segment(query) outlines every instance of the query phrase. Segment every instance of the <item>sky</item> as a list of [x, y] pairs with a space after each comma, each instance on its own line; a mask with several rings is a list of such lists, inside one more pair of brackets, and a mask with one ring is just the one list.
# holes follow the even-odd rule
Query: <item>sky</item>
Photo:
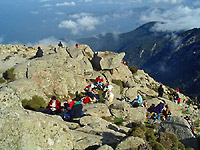
[[118, 34], [131, 31], [144, 24], [153, 21], [164, 22], [164, 24], [157, 24], [151, 29], [155, 31], [165, 31], [172, 32], [182, 30], [187, 30], [200, 27], [200, 0], [13, 0], [0, 0], [0, 44], [20, 44], [33, 45], [42, 43], [46, 45], [57, 44], [59, 39], [64, 39], [69, 44], [73, 44], [78, 38], [95, 37], [100, 34], [111, 33], [115, 36]]

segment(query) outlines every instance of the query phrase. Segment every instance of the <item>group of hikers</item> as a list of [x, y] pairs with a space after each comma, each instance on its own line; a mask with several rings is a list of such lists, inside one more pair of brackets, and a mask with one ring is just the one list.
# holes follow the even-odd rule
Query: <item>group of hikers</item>
[[[41, 47], [39, 46], [38, 45], [37, 51], [35, 55], [29, 58], [29, 60], [31, 60], [37, 58], [43, 57], [43, 51]], [[59, 40], [58, 47], [58, 49], [65, 47], [64, 46], [61, 40]], [[77, 48], [80, 46], [77, 44], [75, 44], [75, 47]], [[54, 49], [53, 49], [56, 54], [57, 52], [56, 48], [55, 47]]]
[[[63, 120], [68, 121], [73, 121], [75, 117], [76, 118], [80, 118], [84, 114], [82, 110], [83, 108], [82, 104], [84, 104], [98, 102], [100, 98], [99, 91], [103, 91], [101, 93], [103, 97], [108, 103], [112, 103], [113, 99], [114, 99], [114, 95], [112, 92], [113, 87], [110, 83], [104, 84], [103, 82], [103, 78], [99, 75], [92, 83], [92, 81], [88, 79], [86, 80], [87, 84], [81, 93], [85, 96], [81, 97], [76, 94], [76, 97], [72, 99], [70, 97], [67, 101], [67, 103], [64, 103], [64, 107], [63, 105], [62, 107], [60, 101], [57, 100], [55, 96], [53, 96], [47, 107], [47, 111], [44, 111], [48, 114], [53, 114], [51, 115], [59, 114], [62, 116]], [[143, 99], [141, 95], [141, 91], [137, 91], [137, 98], [135, 99], [131, 102], [130, 103], [132, 107], [139, 107], [139, 106], [147, 108], [147, 119], [162, 120], [164, 120], [170, 117], [171, 113], [169, 108], [164, 101], [160, 102], [156, 107], [153, 103], [149, 108], [146, 107], [148, 107], [147, 101], [143, 101]], [[179, 88], [177, 88], [177, 92], [172, 93], [172, 97], [170, 100], [180, 105]], [[35, 56], [29, 58], [30, 60], [36, 58], [41, 57], [43, 56], [43, 52], [40, 46], [38, 49]], [[161, 84], [158, 88], [158, 97], [163, 97], [164, 90]], [[58, 45], [58, 49], [63, 48], [63, 44], [60, 39]], [[122, 62], [125, 66], [129, 63], [122, 60]], [[196, 96], [195, 98], [195, 102], [199, 102]], [[57, 53], [56, 48], [54, 48], [54, 52]], [[75, 47], [78, 48], [78, 44], [76, 44]]]
[[[179, 88], [177, 88], [177, 91], [172, 93], [169, 93], [171, 96], [170, 100], [176, 103], [176, 104], [180, 104], [181, 98], [180, 100], [179, 93]], [[164, 90], [161, 84], [158, 89], [158, 97], [163, 97]]]
[[79, 118], [84, 115], [83, 108], [83, 104], [98, 102], [100, 98], [98, 91], [101, 90], [103, 94], [102, 95], [104, 99], [108, 101], [108, 103], [111, 103], [112, 102], [114, 98], [114, 94], [110, 91], [114, 88], [113, 87], [112, 85], [108, 83], [105, 85], [103, 82], [103, 78], [100, 76], [98, 76], [94, 81], [94, 83], [88, 79], [86, 79], [87, 84], [81, 93], [79, 95], [77, 91], [75, 95], [75, 98], [72, 99], [72, 98], [67, 99], [66, 103], [64, 103], [64, 106], [61, 106], [61, 102], [57, 100], [55, 96], [52, 96], [52, 97], [47, 107], [44, 112], [48, 114], [56, 115], [60, 115], [63, 119], [65, 121], [73, 121], [77, 119], [75, 118]]

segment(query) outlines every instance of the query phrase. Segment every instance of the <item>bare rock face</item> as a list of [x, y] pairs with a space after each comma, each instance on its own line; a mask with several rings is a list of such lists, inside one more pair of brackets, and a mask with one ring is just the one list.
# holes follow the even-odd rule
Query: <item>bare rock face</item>
[[69, 129], [60, 118], [57, 118], [57, 116], [51, 116], [35, 112], [25, 110], [17, 108], [7, 109], [1, 110], [0, 121], [1, 126], [0, 127], [0, 149], [64, 149], [69, 149], [69, 150], [73, 149], [73, 138], [71, 133]]
[[161, 127], [160, 131], [169, 131], [175, 134], [178, 138], [186, 147], [186, 148], [189, 147], [194, 148], [195, 150], [199, 149], [198, 141], [197, 140], [193, 134], [191, 130], [189, 125], [185, 119], [180, 117], [174, 116], [172, 117], [168, 120], [164, 121], [161, 123]]
[[138, 137], [129, 137], [123, 141], [117, 146], [116, 150], [123, 150], [128, 149], [126, 150], [131, 149], [139, 149], [140, 146], [145, 145], [145, 144], [144, 140]]
[[[130, 124], [133, 122], [138, 122], [143, 123], [146, 117], [146, 109], [143, 107], [134, 108], [127, 102], [118, 101], [121, 97], [127, 97], [132, 101], [136, 96], [138, 90], [142, 91], [143, 96], [147, 95], [156, 96], [157, 94], [154, 89], [160, 85], [141, 69], [134, 76], [126, 65], [125, 67], [121, 62], [125, 53], [100, 52], [95, 55], [88, 45], [81, 45], [77, 48], [73, 47], [65, 48], [61, 48], [55, 53], [52, 49], [58, 46], [41, 46], [44, 51], [44, 57], [29, 60], [28, 58], [35, 54], [37, 47], [29, 47], [10, 45], [4, 46], [0, 45], [0, 65], [6, 65], [0, 69], [1, 73], [13, 66], [15, 76], [14, 80], [8, 81], [0, 85], [0, 149], [65, 149], [69, 150], [74, 149], [78, 150], [87, 149], [106, 149], [111, 150], [117, 146], [117, 149], [128, 149], [133, 148], [138, 149], [142, 144], [144, 147], [144, 142], [141, 138], [131, 137], [126, 138], [129, 128], [122, 126], [118, 126], [106, 119], [110, 117], [124, 119], [123, 124]], [[84, 113], [92, 116], [85, 116], [80, 119], [80, 124], [63, 121], [60, 116], [49, 115], [24, 109], [22, 106], [22, 99], [30, 99], [36, 95], [41, 97], [47, 102], [49, 102], [49, 96], [55, 95], [62, 99], [66, 99], [70, 94], [74, 94], [76, 91], [81, 92], [87, 84], [85, 79], [95, 80], [99, 74], [103, 77], [104, 83], [109, 82], [113, 87], [112, 92], [115, 98], [110, 105], [99, 103], [84, 105], [83, 107]], [[172, 111], [172, 115], [181, 116], [181, 110], [187, 106], [179, 105], [171, 102], [164, 98]], [[155, 98], [147, 100], [149, 105], [153, 104], [158, 104], [162, 99]], [[194, 138], [189, 134], [179, 136], [182, 141], [188, 138]], [[178, 120], [173, 120], [169, 125], [177, 125]], [[118, 80], [121, 84], [114, 84], [112, 80]], [[197, 112], [188, 107], [188, 112]], [[175, 132], [180, 132], [177, 128]], [[165, 124], [161, 127], [165, 128]]]
[[103, 70], [110, 69], [114, 69], [120, 66], [121, 65], [121, 61], [125, 55], [125, 53], [120, 53], [120, 54], [109, 52], [98, 52], [98, 54], [93, 57], [92, 62], [92, 63], [95, 69], [96, 68], [98, 70], [102, 69]]
[[83, 106], [83, 110], [85, 114], [89, 114], [93, 116], [104, 117], [111, 116], [110, 112], [109, 111], [108, 106], [102, 103], [97, 103], [95, 104], [87, 104]]

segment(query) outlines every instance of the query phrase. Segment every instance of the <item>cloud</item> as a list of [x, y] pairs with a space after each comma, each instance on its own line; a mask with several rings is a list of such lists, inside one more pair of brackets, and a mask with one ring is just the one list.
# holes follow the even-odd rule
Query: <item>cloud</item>
[[152, 0], [153, 2], [160, 3], [162, 2], [165, 3], [178, 4], [184, 1], [182, 0]]
[[57, 45], [59, 40], [52, 36], [51, 36], [47, 38], [45, 38], [39, 41], [35, 44], [33, 45], [37, 45], [42, 44], [47, 46], [52, 45]]
[[56, 12], [57, 15], [65, 15], [65, 13], [63, 12]]
[[145, 22], [155, 21], [164, 22], [162, 23], [157, 23], [152, 29], [156, 31], [164, 31], [171, 32], [175, 31], [186, 30], [198, 27], [200, 26], [200, 22], [199, 18], [200, 14], [200, 8], [191, 8], [187, 6], [179, 6], [177, 7], [176, 7], [166, 10], [155, 9], [147, 11], [140, 17], [141, 21], [147, 23]]
[[73, 14], [68, 16], [71, 18], [76, 19], [87, 16], [91, 16], [93, 14], [87, 13], [80, 13], [78, 14]]
[[40, 11], [30, 11], [30, 13], [35, 15], [40, 13], [38, 12]]
[[39, 2], [45, 2], [50, 1], [52, 0], [39, 0]]
[[56, 6], [75, 6], [76, 5], [75, 2], [65, 2], [61, 3], [57, 3]]
[[94, 0], [85, 0], [83, 1], [87, 3], [88, 2], [92, 2]]
[[49, 4], [46, 4], [42, 5], [42, 7], [51, 7], [53, 5]]
[[72, 30], [71, 31], [73, 35], [74, 33], [74, 35], [79, 33], [83, 31], [91, 31], [96, 29], [96, 25], [100, 24], [100, 22], [98, 18], [90, 16], [80, 15], [78, 17], [76, 16], [74, 21], [70, 19], [71, 20], [66, 20], [61, 22], [58, 27], [60, 28], [64, 28]]

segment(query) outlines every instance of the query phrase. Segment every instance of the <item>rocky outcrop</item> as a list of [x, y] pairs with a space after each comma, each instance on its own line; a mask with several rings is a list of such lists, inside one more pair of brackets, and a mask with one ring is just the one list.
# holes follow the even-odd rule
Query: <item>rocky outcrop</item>
[[97, 70], [101, 70], [114, 69], [119, 67], [121, 63], [121, 61], [125, 55], [125, 53], [120, 53], [120, 54], [109, 52], [97, 52], [99, 53], [95, 55], [92, 60], [93, 65]]
[[168, 120], [164, 121], [161, 123], [161, 127], [160, 131], [162, 132], [163, 131], [169, 131], [175, 134], [178, 138], [186, 147], [190, 147], [195, 149], [195, 150], [199, 149], [198, 141], [197, 140], [192, 132], [192, 130], [191, 130], [189, 125], [185, 119], [180, 117], [175, 116], [173, 117], [172, 117]]
[[[126, 147], [128, 149], [132, 147], [137, 148], [145, 147], [145, 143], [142, 139], [135, 137], [126, 137], [130, 128], [126, 127], [134, 122], [140, 123], [144, 123], [146, 116], [146, 107], [132, 108], [130, 103], [136, 96], [138, 90], [141, 91], [143, 98], [145, 98], [149, 105], [153, 104], [157, 104], [164, 99], [169, 106], [173, 115], [178, 116], [182, 115], [182, 110], [186, 108], [185, 104], [178, 105], [168, 100], [166, 95], [162, 98], [157, 98], [149, 99], [150, 96], [157, 97], [156, 89], [160, 85], [143, 71], [139, 70], [133, 75], [129, 68], [121, 63], [125, 53], [100, 52], [95, 55], [88, 45], [79, 45], [79, 48], [71, 47], [57, 49], [57, 54], [53, 50], [57, 45], [45, 46], [40, 45], [44, 52], [44, 57], [29, 60], [29, 58], [35, 54], [37, 47], [29, 47], [9, 45], [7, 46], [0, 46], [0, 64], [5, 65], [0, 73], [4, 73], [8, 68], [14, 68], [14, 72], [15, 78], [0, 85], [0, 100], [2, 105], [0, 105], [0, 149], [75, 149], [79, 150], [86, 149], [116, 149], [122, 149]], [[86, 85], [85, 79], [89, 79], [93, 82], [98, 75], [104, 78], [104, 83], [109, 82], [113, 87], [112, 92], [115, 98], [112, 103], [107, 103], [102, 100], [101, 103], [87, 104], [82, 107], [86, 115], [80, 119], [80, 123], [68, 122], [63, 121], [60, 116], [54, 116], [28, 110], [25, 110], [22, 106], [22, 99], [30, 100], [35, 95], [42, 97], [47, 103], [52, 95], [56, 95], [58, 99], [64, 102], [70, 95], [72, 98], [76, 91], [81, 92]], [[197, 112], [188, 107], [187, 111], [192, 113]], [[121, 126], [116, 125], [117, 119], [121, 121]], [[119, 101], [125, 97], [127, 101]], [[182, 130], [177, 130], [177, 132], [182, 132]], [[167, 88], [163, 86], [166, 92]], [[183, 140], [189, 137], [185, 136]], [[96, 60], [98, 65], [96, 66]]]
[[139, 149], [139, 147], [145, 145], [145, 144], [144, 140], [138, 137], [128, 137], [127, 139], [123, 141], [117, 146], [116, 150], [120, 150], [131, 149]]
[[0, 122], [1, 126], [0, 127], [0, 149], [64, 149], [73, 149], [73, 143], [74, 145], [73, 137], [69, 128], [65, 125], [61, 119], [56, 116], [51, 116], [43, 114], [36, 112], [34, 112], [17, 108], [14, 108], [10, 109], [1, 109]]

